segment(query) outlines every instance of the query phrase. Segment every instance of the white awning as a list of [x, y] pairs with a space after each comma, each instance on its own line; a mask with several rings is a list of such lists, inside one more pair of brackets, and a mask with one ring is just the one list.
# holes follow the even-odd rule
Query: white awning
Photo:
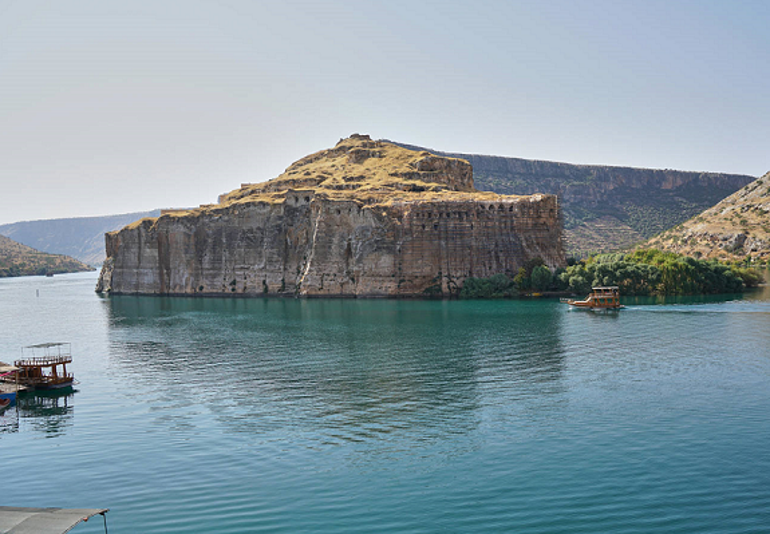
[[81, 522], [99, 514], [104, 515], [110, 509], [76, 509], [9, 507], [0, 506], [0, 534], [65, 534]]
[[0, 375], [17, 371], [19, 370], [19, 368], [11, 365], [4, 362], [0, 362]]

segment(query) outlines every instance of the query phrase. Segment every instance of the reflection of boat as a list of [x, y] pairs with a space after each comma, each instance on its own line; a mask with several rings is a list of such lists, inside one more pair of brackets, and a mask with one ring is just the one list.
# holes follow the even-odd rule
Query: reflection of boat
[[[66, 434], [74, 425], [74, 389], [68, 388], [49, 390], [35, 391], [19, 396], [16, 403], [16, 420], [9, 420], [7, 415], [10, 410], [6, 410], [6, 416], [4, 421], [5, 429], [0, 424], [0, 433], [7, 432], [18, 432], [18, 421], [24, 421], [25, 428], [42, 434], [47, 437], [57, 436]], [[5, 532], [0, 524], [0, 533]]]
[[616, 310], [625, 307], [619, 303], [619, 288], [616, 286], [601, 286], [599, 287], [593, 287], [591, 293], [587, 296], [585, 300], [579, 301], [570, 299], [562, 300], [573, 307], [581, 309], [600, 310]]
[[0, 397], [0, 412], [9, 406], [10, 406], [11, 402], [11, 398], [6, 398]]
[[42, 390], [68, 388], [74, 384], [74, 376], [67, 371], [67, 364], [72, 362], [70, 343], [45, 343], [22, 348], [23, 359], [15, 361], [14, 365], [18, 368], [18, 383], [30, 389]]

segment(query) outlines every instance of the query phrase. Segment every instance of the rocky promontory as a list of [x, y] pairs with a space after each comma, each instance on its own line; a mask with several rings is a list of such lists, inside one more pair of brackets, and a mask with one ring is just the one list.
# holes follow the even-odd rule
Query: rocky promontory
[[551, 269], [564, 265], [561, 216], [555, 195], [513, 196], [475, 190], [472, 167], [467, 161], [413, 150], [356, 134], [327, 149], [298, 160], [273, 181], [245, 185], [220, 197], [218, 203], [195, 209], [163, 212], [160, 217], [143, 219], [105, 236], [107, 256], [96, 291], [119, 294], [357, 296], [455, 295], [467, 277], [486, 277], [500, 273], [514, 274], [529, 260], [540, 256]]

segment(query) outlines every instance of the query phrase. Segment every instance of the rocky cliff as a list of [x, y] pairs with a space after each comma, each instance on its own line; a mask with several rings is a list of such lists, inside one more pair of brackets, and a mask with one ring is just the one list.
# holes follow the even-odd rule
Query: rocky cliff
[[747, 185], [717, 204], [682, 224], [665, 232], [649, 241], [644, 246], [668, 250], [700, 258], [715, 258], [723, 260], [744, 260], [748, 258], [765, 262], [770, 260], [770, 172], [762, 177]]
[[466, 277], [484, 277], [499, 273], [515, 273], [526, 261], [539, 255], [551, 269], [564, 265], [561, 219], [555, 195], [507, 196], [474, 190], [472, 165], [461, 159], [436, 156], [426, 151], [415, 151], [355, 134], [329, 149], [308, 156], [291, 165], [281, 176], [264, 183], [248, 184], [220, 197], [219, 203], [192, 210], [168, 212], [157, 218], [144, 219], [106, 236], [107, 257], [96, 288], [99, 292], [153, 294], [352, 296], [382, 296], [449, 295], [458, 291]]
[[64, 254], [92, 266], [101, 266], [105, 260], [104, 237], [105, 232], [117, 230], [140, 218], [158, 216], [161, 210], [154, 210], [150, 212], [141, 212], [117, 215], [89, 217], [67, 218], [26, 221], [0, 225], [0, 234], [40, 251], [55, 254]]
[[[505, 157], [439, 152], [431, 151], [436, 154], [465, 159], [473, 165], [476, 188], [504, 194], [531, 194], [537, 192], [558, 195], [563, 209], [566, 247], [569, 254], [584, 255], [590, 252], [618, 250], [629, 247], [683, 222], [696, 215], [753, 181], [757, 177], [733, 174], [593, 165], [583, 165]], [[426, 150], [412, 145], [400, 145], [415, 150]]]

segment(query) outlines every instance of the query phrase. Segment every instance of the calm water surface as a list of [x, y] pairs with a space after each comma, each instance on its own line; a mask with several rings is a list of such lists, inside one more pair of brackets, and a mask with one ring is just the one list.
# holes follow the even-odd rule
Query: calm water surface
[[[2, 505], [24, 506], [107, 507], [110, 533], [241, 532], [769, 532], [770, 518], [770, 297], [766, 291], [741, 297], [660, 302], [638, 300], [621, 313], [604, 315], [570, 310], [554, 301], [457, 301], [197, 299], [137, 297], [102, 298], [94, 294], [95, 274], [0, 280], [0, 360], [15, 360], [21, 346], [47, 341], [72, 341], [77, 392], [63, 397], [29, 397], [0, 417], [0, 446], [4, 486]], [[101, 517], [72, 532], [103, 532]]]

